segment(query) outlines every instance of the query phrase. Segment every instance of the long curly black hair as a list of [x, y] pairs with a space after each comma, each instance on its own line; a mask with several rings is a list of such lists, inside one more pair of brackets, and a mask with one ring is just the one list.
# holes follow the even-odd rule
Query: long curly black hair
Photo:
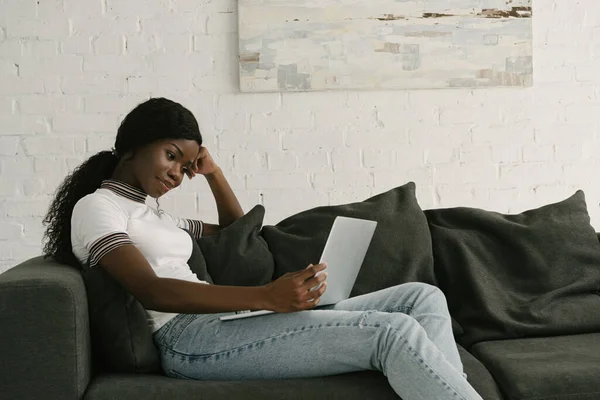
[[118, 129], [113, 151], [102, 151], [90, 157], [65, 178], [56, 191], [48, 212], [43, 221], [44, 226], [47, 226], [44, 236], [45, 245], [43, 250], [45, 258], [52, 257], [59, 262], [77, 267], [80, 265], [72, 251], [71, 234], [71, 218], [75, 204], [83, 197], [93, 192], [100, 187], [102, 181], [111, 177], [122, 155], [129, 153], [135, 154], [136, 150], [158, 140], [167, 139], [182, 139], [195, 140], [201, 147], [202, 138], [197, 120], [189, 110], [180, 104], [166, 98], [151, 98], [135, 107], [123, 120]]

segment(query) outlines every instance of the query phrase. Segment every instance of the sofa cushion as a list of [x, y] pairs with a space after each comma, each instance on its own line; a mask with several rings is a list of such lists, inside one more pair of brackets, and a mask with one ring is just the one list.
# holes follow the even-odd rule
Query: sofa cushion
[[411, 182], [360, 202], [340, 205], [323, 206], [307, 210], [291, 216], [273, 226], [266, 225], [263, 229], [263, 235], [275, 260], [275, 278], [291, 272], [305, 268], [310, 264], [318, 263], [334, 220], [338, 216], [342, 216], [374, 220], [378, 222], [375, 232], [355, 284], [350, 296], [361, 295], [402, 283], [416, 281], [435, 284], [431, 246], [431, 240], [426, 219], [415, 197], [415, 184]]
[[[82, 275], [87, 291], [92, 347], [96, 372], [147, 373], [162, 373], [159, 353], [154, 343], [151, 330], [148, 324], [148, 316], [142, 305], [102, 268], [90, 268], [82, 265]], [[208, 273], [198, 244], [192, 239], [193, 247], [192, 254], [188, 262], [191, 270], [202, 280], [212, 281]]]
[[266, 242], [260, 234], [265, 212], [263, 205], [256, 205], [253, 209], [228, 226], [222, 229], [216, 234], [202, 237], [198, 241], [202, 256], [205, 261], [207, 270], [214, 283], [220, 285], [245, 286], [256, 286], [263, 285], [271, 281], [274, 269], [274, 261]]
[[425, 210], [431, 232], [436, 276], [440, 287], [446, 295], [451, 314], [465, 330], [460, 342], [468, 349], [472, 344], [480, 341], [533, 336], [557, 335], [600, 331], [600, 298], [596, 293], [600, 285], [600, 246], [587, 211], [584, 193], [580, 190], [566, 200], [514, 215], [509, 215], [473, 208], [458, 208]]
[[471, 351], [489, 370], [509, 400], [596, 400], [600, 398], [600, 333], [585, 334], [564, 336], [516, 339], [499, 341], [483, 342], [474, 345]]

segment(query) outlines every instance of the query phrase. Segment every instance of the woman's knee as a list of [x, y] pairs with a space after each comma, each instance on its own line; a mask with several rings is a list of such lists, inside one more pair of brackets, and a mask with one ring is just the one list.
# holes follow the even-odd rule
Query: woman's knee
[[409, 286], [413, 290], [418, 293], [418, 297], [429, 303], [435, 304], [442, 307], [447, 307], [447, 300], [445, 295], [441, 289], [436, 286], [427, 283], [421, 282], [411, 282], [404, 284]]

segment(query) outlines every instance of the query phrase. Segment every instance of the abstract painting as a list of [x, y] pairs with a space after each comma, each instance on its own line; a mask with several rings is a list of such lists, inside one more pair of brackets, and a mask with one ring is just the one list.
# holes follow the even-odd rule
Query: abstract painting
[[239, 44], [240, 88], [242, 92], [269, 92], [356, 89], [403, 89], [469, 87], [527, 87], [533, 84], [532, 49], [532, 0], [239, 0]]

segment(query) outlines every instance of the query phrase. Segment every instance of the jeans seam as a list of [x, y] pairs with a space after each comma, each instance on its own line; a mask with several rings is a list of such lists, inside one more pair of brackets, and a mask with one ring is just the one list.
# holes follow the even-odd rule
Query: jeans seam
[[[239, 346], [226, 350], [215, 353], [196, 355], [192, 355], [180, 352], [174, 349], [174, 346], [170, 346], [165, 350], [174, 355], [197, 359], [214, 357], [218, 356], [241, 349], [267, 342], [273, 339], [277, 339], [297, 333], [308, 332], [317, 329], [332, 327], [348, 327], [352, 326], [359, 327], [359, 323], [354, 324], [343, 324], [339, 323], [333, 324], [328, 323], [326, 324], [304, 326], [299, 328], [276, 335], [270, 336], [266, 338]], [[379, 323], [368, 327], [380, 327]]]
[[[454, 388], [439, 375], [424, 359], [408, 342], [401, 334], [401, 336], [405, 344], [409, 350], [413, 353], [413, 355], [418, 357], [419, 361], [421, 361], [422, 360], [424, 365], [426, 365], [429, 369], [431, 371], [443, 382], [455, 393], [453, 394], [460, 396], [463, 400], [467, 400], [465, 398], [459, 394], [457, 390]], [[388, 327], [392, 330], [397, 330], [393, 328], [388, 323]]]

